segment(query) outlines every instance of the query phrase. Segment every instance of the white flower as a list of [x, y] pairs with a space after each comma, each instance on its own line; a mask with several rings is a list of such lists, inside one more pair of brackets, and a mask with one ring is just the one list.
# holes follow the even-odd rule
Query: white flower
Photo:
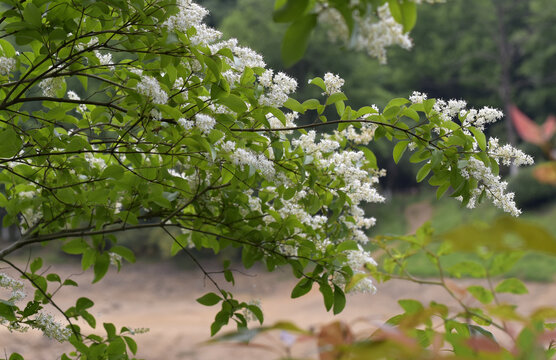
[[42, 91], [44, 96], [49, 97], [54, 97], [58, 96], [56, 94], [58, 90], [62, 89], [63, 84], [65, 80], [61, 77], [51, 77], [43, 80], [39, 83], [39, 87], [40, 87]]
[[69, 328], [65, 328], [50, 315], [49, 314], [39, 313], [39, 315], [35, 318], [33, 326], [35, 328], [42, 330], [44, 335], [52, 339], [54, 339], [60, 342], [68, 341], [72, 333]]
[[195, 114], [196, 126], [204, 133], [202, 134], [208, 135], [213, 128], [216, 123], [215, 119], [208, 115], [204, 114], [197, 114], [196, 116]]
[[180, 10], [178, 14], [170, 17], [162, 24], [170, 30], [178, 30], [184, 33], [192, 26], [197, 26], [201, 25], [203, 18], [209, 13], [208, 10], [199, 5], [188, 0], [179, 0], [177, 4]]
[[341, 88], [344, 84], [344, 80], [337, 75], [333, 74], [329, 72], [324, 75], [324, 82], [326, 90], [326, 95], [331, 95], [335, 93], [341, 92]]
[[14, 70], [16, 64], [16, 60], [13, 58], [9, 58], [1, 56], [0, 59], [0, 75], [7, 75]]
[[109, 252], [110, 264], [116, 266], [120, 265], [122, 260], [122, 256], [118, 254], [111, 252]]
[[182, 128], [186, 130], [190, 130], [194, 126], [194, 122], [190, 120], [188, 120], [184, 118], [180, 118], [179, 120], [178, 118], [178, 123]]
[[262, 154], [258, 154], [248, 149], [238, 148], [230, 155], [233, 163], [243, 168], [245, 166], [251, 166], [261, 172], [262, 175], [267, 178], [273, 178], [275, 174], [274, 164]]
[[23, 290], [23, 286], [24, 286], [22, 282], [14, 279], [4, 273], [0, 273], [0, 287], [11, 291], [10, 301], [16, 302], [21, 300], [25, 298], [26, 294]]
[[[81, 100], [80, 98], [75, 92], [70, 90], [70, 91], [67, 92], [67, 95], [69, 99], [78, 101]], [[86, 105], [84, 104], [80, 104], [79, 103], [77, 112], [83, 113], [87, 111], [88, 109]]]
[[93, 167], [103, 170], [106, 166], [106, 162], [103, 159], [99, 157], [95, 157], [92, 153], [85, 153], [84, 156], [85, 160], [87, 160], [92, 168]]
[[427, 94], [422, 93], [415, 91], [414, 91], [410, 97], [409, 96], [409, 100], [414, 104], [416, 104], [423, 103], [427, 98]]
[[166, 104], [168, 100], [168, 96], [166, 92], [162, 89], [158, 81], [154, 77], [144, 75], [141, 79], [137, 86], [137, 92], [152, 99], [153, 103], [158, 104]]
[[234, 151], [236, 147], [236, 143], [232, 141], [227, 141], [221, 145], [221, 149], [226, 152], [232, 152]]
[[101, 65], [108, 65], [112, 64], [112, 55], [111, 53], [107, 53], [103, 55], [100, 51], [96, 50], [94, 50], [94, 53]]
[[[514, 193], [505, 193], [508, 183], [501, 181], [500, 176], [494, 175], [489, 167], [485, 166], [483, 162], [472, 157], [471, 157], [466, 167], [460, 170], [463, 177], [468, 178], [475, 178], [478, 182], [478, 187], [471, 193], [471, 198], [467, 206], [469, 208], [473, 208], [481, 194], [484, 190], [487, 198], [491, 200], [495, 206], [514, 216], [518, 216], [522, 213], [516, 206], [514, 199]], [[462, 199], [460, 196], [459, 198], [460, 202]]]

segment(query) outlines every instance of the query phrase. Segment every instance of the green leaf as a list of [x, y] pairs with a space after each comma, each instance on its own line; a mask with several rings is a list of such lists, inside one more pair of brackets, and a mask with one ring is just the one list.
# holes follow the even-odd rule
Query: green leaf
[[431, 164], [429, 163], [427, 163], [419, 170], [416, 176], [417, 183], [423, 181], [426, 176], [430, 173], [431, 169]]
[[84, 310], [88, 309], [94, 306], [94, 302], [88, 298], [82, 297], [78, 299], [76, 303], [76, 310], [79, 314], [80, 313]]
[[196, 299], [196, 301], [203, 305], [207, 306], [211, 306], [215, 305], [221, 301], [222, 297], [212, 292], [210, 292]]
[[340, 101], [343, 101], [348, 100], [348, 99], [344, 93], [338, 92], [339, 93], [335, 93], [329, 96], [326, 101], [326, 105], [328, 105], [336, 103]]
[[112, 178], [117, 180], [122, 178], [124, 171], [121, 165], [108, 165], [103, 171], [101, 175], [102, 178]]
[[22, 140], [16, 132], [15, 132], [11, 127], [0, 131], [0, 158], [10, 158], [18, 154], [23, 144]]
[[111, 247], [110, 252], [111, 252], [115, 253], [121, 256], [127, 261], [130, 263], [135, 263], [135, 256], [133, 252], [133, 251], [128, 248], [118, 245]]
[[73, 239], [63, 245], [61, 249], [65, 252], [73, 255], [80, 254], [84, 253], [85, 250], [89, 248], [89, 245], [82, 239]]
[[469, 286], [467, 289], [471, 295], [481, 302], [483, 304], [487, 304], [491, 303], [494, 298], [494, 297], [491, 291], [484, 288], [484, 287], [480, 286], [476, 285], [478, 286]]
[[9, 358], [8, 360], [24, 360], [24, 357], [21, 355], [17, 353], [12, 353]]
[[307, 47], [309, 38], [313, 29], [316, 25], [317, 21], [317, 14], [310, 14], [298, 19], [289, 26], [284, 36], [281, 49], [282, 59], [286, 67], [290, 67], [299, 61], [303, 56]]
[[344, 292], [338, 286], [334, 285], [334, 302], [333, 311], [334, 315], [338, 314], [344, 309], [346, 302], [346, 298]]
[[254, 305], [248, 305], [248, 309], [253, 313], [261, 325], [264, 321], [264, 316], [262, 311], [258, 306]]
[[23, 12], [23, 16], [26, 23], [34, 26], [39, 27], [42, 23], [42, 15], [40, 10], [32, 3], [27, 3]]
[[499, 293], [525, 294], [529, 292], [526, 287], [522, 281], [516, 278], [509, 278], [502, 281], [496, 286], [495, 291]]
[[284, 23], [291, 22], [303, 15], [309, 3], [309, 0], [288, 0], [286, 4], [273, 12], [273, 20], [278, 23]]
[[233, 111], [239, 114], [244, 113], [247, 109], [247, 105], [246, 105], [244, 100], [243, 100], [238, 96], [232, 94], [224, 98], [218, 100], [218, 102], [224, 105]]
[[9, 321], [15, 321], [16, 319], [15, 312], [13, 311], [17, 308], [15, 306], [3, 301], [0, 301], [0, 317]]
[[303, 105], [296, 100], [289, 97], [283, 105], [285, 107], [293, 111], [300, 113], [305, 113], [305, 109]]
[[415, 26], [417, 18], [417, 8], [416, 4], [412, 1], [408, 0], [389, 0], [389, 5], [390, 11], [392, 15], [397, 22], [403, 26], [404, 32], [408, 32]]
[[94, 275], [93, 283], [95, 283], [99, 281], [104, 277], [108, 270], [110, 263], [110, 259], [108, 253], [105, 252], [96, 257], [94, 267]]
[[319, 290], [321, 293], [323, 297], [325, 307], [328, 312], [332, 307], [334, 302], [334, 295], [332, 289], [328, 283], [328, 280], [325, 279], [325, 282], [319, 284]]
[[308, 293], [312, 288], [313, 283], [314, 282], [309, 279], [305, 278], [298, 282], [292, 291], [291, 296], [291, 298], [297, 298], [302, 296]]
[[398, 301], [398, 303], [404, 310], [407, 314], [416, 314], [422, 312], [424, 309], [423, 305], [418, 301], [417, 300], [409, 299], [403, 299]]
[[345, 292], [349, 292], [361, 281], [365, 278], [369, 276], [368, 274], [364, 273], [356, 273], [358, 274], [354, 274], [348, 283], [345, 288]]
[[126, 343], [131, 352], [135, 355], [137, 352], [137, 344], [134, 339], [128, 336], [123, 336], [124, 340]]
[[43, 262], [42, 258], [38, 257], [39, 258], [35, 258], [30, 265], [31, 274], [32, 273], [34, 273], [42, 267], [43, 263]]
[[407, 141], [403, 140], [405, 141], [400, 141], [394, 146], [393, 153], [393, 157], [396, 164], [398, 164], [398, 163], [400, 159], [403, 155], [409, 143], [409, 141]]
[[473, 134], [479, 146], [482, 151], [486, 151], [486, 144], [487, 146], [485, 134], [481, 131], [477, 129], [474, 127], [471, 126], [467, 128], [473, 133]]

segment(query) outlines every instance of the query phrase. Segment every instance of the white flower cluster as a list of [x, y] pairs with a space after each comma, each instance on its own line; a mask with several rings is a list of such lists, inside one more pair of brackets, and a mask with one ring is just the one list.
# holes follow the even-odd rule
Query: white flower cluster
[[4, 273], [0, 273], [0, 287], [11, 291], [11, 295], [8, 301], [15, 302], [20, 301], [26, 297], [26, 293], [23, 290], [23, 283], [20, 281], [12, 278]]
[[96, 156], [91, 153], [85, 153], [84, 156], [85, 160], [87, 160], [87, 161], [91, 167], [98, 168], [96, 169], [102, 170], [106, 168], [106, 163], [103, 159], [98, 156]]
[[373, 22], [370, 17], [366, 17], [361, 20], [360, 27], [360, 31], [357, 37], [355, 48], [361, 50], [366, 50], [369, 55], [378, 59], [381, 64], [387, 63], [386, 52], [386, 47], [397, 45], [407, 50], [411, 48], [413, 44], [408, 34], [403, 32], [403, 26], [395, 21], [390, 12], [388, 2], [378, 8], [379, 22]]
[[118, 254], [113, 252], [109, 252], [109, 254], [110, 264], [114, 266], [120, 266], [120, 265], [122, 261], [122, 256]]
[[99, 51], [98, 50], [94, 50], [94, 54], [97, 58], [99, 60], [100, 64], [105, 66], [107, 65], [111, 65], [112, 63], [112, 54], [110, 53], [103, 54]]
[[513, 166], [531, 165], [534, 163], [534, 159], [529, 155], [526, 154], [522, 151], [511, 146], [512, 145], [507, 144], [500, 146], [497, 138], [490, 138], [488, 145], [488, 154], [492, 157], [496, 159], [498, 163], [508, 166], [515, 165]]
[[[387, 63], [386, 48], [393, 45], [397, 45], [405, 49], [410, 49], [412, 46], [412, 42], [407, 33], [404, 33], [403, 26], [395, 21], [390, 12], [388, 2], [377, 9], [378, 17], [378, 21], [368, 16], [361, 17], [354, 11], [353, 16], [357, 31], [354, 37], [352, 37], [353, 45], [357, 50], [365, 50], [370, 56], [375, 57], [383, 64]], [[319, 11], [319, 21], [327, 26], [329, 39], [334, 42], [339, 40], [347, 43], [350, 41], [348, 28], [341, 14], [334, 8], [328, 7]]]
[[197, 27], [202, 25], [202, 21], [204, 17], [208, 15], [208, 10], [190, 0], [178, 0], [177, 4], [179, 8], [178, 14], [170, 17], [162, 24], [170, 30], [177, 30], [186, 33], [189, 28], [193, 27]]
[[427, 94], [422, 93], [420, 92], [414, 91], [410, 97], [409, 98], [410, 101], [414, 104], [419, 104], [424, 102], [427, 98]]
[[20, 224], [23, 225], [27, 225], [29, 229], [30, 228], [31, 228], [35, 225], [42, 219], [43, 215], [42, 211], [39, 209], [33, 209], [32, 207], [28, 207], [24, 210], [23, 210], [21, 214], [22, 218]]
[[[364, 268], [366, 264], [371, 264], [375, 266], [377, 265], [376, 261], [372, 258], [368, 252], [366, 251], [359, 245], [357, 250], [349, 250], [346, 252], [348, 261], [347, 260], [347, 264], [354, 272], [355, 277], [359, 274], [365, 274]], [[371, 279], [365, 276], [357, 282], [357, 283], [350, 291], [354, 293], [368, 293], [375, 294], [377, 290]], [[336, 276], [335, 279], [339, 279]]]
[[[258, 320], [254, 313], [247, 308], [244, 308], [243, 310], [243, 314], [247, 322], [253, 321], [257, 321]], [[256, 306], [260, 308], [261, 306], [261, 301], [258, 299], [254, 299], [250, 301], [249, 300], [248, 305], [252, 305]]]
[[[517, 217], [521, 212], [516, 206], [513, 193], [505, 193], [508, 184], [502, 181], [500, 176], [494, 175], [489, 167], [475, 157], [470, 157], [466, 166], [459, 170], [466, 179], [472, 178], [478, 181], [478, 187], [472, 191], [470, 200], [466, 206], [473, 209], [484, 190], [487, 198], [491, 200], [495, 206]], [[436, 99], [433, 109], [442, 121], [439, 127], [434, 129], [438, 133], [447, 133], [452, 132], [446, 123], [460, 119], [463, 132], [467, 135], [472, 135], [467, 127], [474, 126], [482, 132], [487, 124], [493, 123], [503, 117], [503, 113], [499, 110], [488, 107], [483, 108], [479, 110], [466, 108], [467, 104], [464, 100], [453, 100], [445, 101], [441, 99]], [[508, 166], [513, 165], [517, 166], [534, 164], [533, 158], [521, 151], [509, 145], [500, 146], [497, 138], [490, 138], [487, 147], [487, 153], [498, 162]], [[415, 91], [409, 99], [414, 104], [418, 104], [427, 99], [427, 95]], [[475, 142], [472, 146], [476, 152], [479, 144]], [[456, 198], [461, 201], [462, 197]]]
[[64, 83], [64, 79], [61, 77], [51, 77], [43, 80], [39, 83], [39, 87], [40, 87], [42, 91], [44, 96], [49, 97], [56, 97], [56, 92], [57, 94], [58, 90], [62, 89]]
[[[67, 95], [69, 99], [78, 101], [81, 100], [80, 98], [75, 92], [70, 90], [70, 91], [67, 92]], [[84, 113], [89, 110], [85, 104], [81, 104], [79, 105], [78, 106], [77, 111], [83, 114]]]
[[258, 154], [248, 149], [237, 148], [234, 152], [230, 154], [232, 161], [235, 165], [239, 165], [242, 169], [245, 166], [250, 166], [259, 171], [265, 178], [269, 179], [273, 178], [276, 172], [273, 162], [266, 158], [264, 154], [260, 153]]
[[[296, 127], [295, 121], [299, 115], [297, 112], [285, 113], [286, 123], [284, 124], [276, 117], [270, 113], [266, 114], [267, 119], [269, 123], [271, 129], [287, 128], [291, 128]], [[293, 130], [284, 130], [279, 133], [284, 135], [293, 133]]]
[[15, 69], [16, 61], [14, 58], [9, 58], [1, 56], [0, 57], [0, 75], [4, 75], [3, 76], [7, 75]]
[[168, 96], [166, 92], [162, 89], [158, 81], [154, 77], [143, 75], [140, 82], [137, 85], [137, 90], [139, 94], [143, 95], [152, 99], [153, 103], [158, 104], [166, 104], [168, 100]]
[[196, 126], [200, 129], [203, 134], [208, 135], [210, 132], [214, 127], [216, 123], [215, 119], [208, 115], [199, 113], [195, 117]]
[[[478, 199], [483, 191], [485, 191], [486, 197], [490, 199], [495, 206], [512, 215], [518, 217], [522, 212], [517, 208], [514, 199], [514, 193], [505, 193], [508, 183], [501, 181], [500, 176], [494, 175], [489, 167], [488, 167], [481, 161], [471, 157], [466, 167], [460, 170], [462, 176], [468, 179], [473, 178], [477, 180], [478, 184], [477, 188], [473, 190], [470, 201], [468, 203], [467, 208], [475, 208]], [[457, 199], [461, 201], [463, 197], [458, 197]]]
[[328, 220], [328, 217], [324, 215], [310, 215], [303, 207], [301, 201], [307, 194], [305, 190], [303, 190], [296, 193], [291, 199], [288, 200], [282, 199], [283, 207], [277, 210], [282, 218], [286, 218], [291, 215], [297, 218], [301, 223], [310, 227], [315, 230], [317, 230], [323, 226]]
[[325, 94], [329, 95], [333, 95], [332, 94], [341, 92], [341, 88], [344, 84], [344, 79], [337, 75], [333, 74], [329, 72], [324, 75], [324, 82], [326, 90]]
[[68, 341], [72, 333], [70, 328], [63, 327], [63, 325], [55, 320], [51, 314], [38, 313], [40, 314], [35, 318], [33, 327], [34, 327], [43, 331], [43, 334], [49, 338], [54, 339], [60, 342]]
[[287, 100], [290, 93], [294, 92], [297, 87], [297, 81], [294, 79], [281, 72], [274, 75], [272, 70], [269, 69], [264, 72], [259, 79], [259, 83], [267, 90], [263, 95], [261, 95], [259, 100], [262, 105], [277, 107], [282, 106]]

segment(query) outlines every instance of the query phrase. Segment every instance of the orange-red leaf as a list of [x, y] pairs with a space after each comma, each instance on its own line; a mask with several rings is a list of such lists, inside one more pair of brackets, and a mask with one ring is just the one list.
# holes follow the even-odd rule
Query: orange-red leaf
[[512, 119], [515, 127], [519, 135], [522, 139], [526, 141], [538, 145], [542, 145], [544, 142], [544, 138], [540, 126], [533, 122], [529, 117], [519, 110], [516, 106], [512, 105], [510, 108], [511, 114]]

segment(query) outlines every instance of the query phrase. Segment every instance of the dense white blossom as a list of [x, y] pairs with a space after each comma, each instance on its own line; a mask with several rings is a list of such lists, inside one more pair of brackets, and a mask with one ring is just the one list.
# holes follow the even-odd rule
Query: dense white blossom
[[22, 282], [14, 279], [4, 273], [0, 273], [0, 288], [6, 289], [11, 292], [10, 299], [11, 301], [16, 302], [21, 300], [26, 297], [26, 293], [23, 290], [23, 286], [24, 286]]
[[259, 100], [262, 105], [277, 107], [282, 106], [287, 100], [290, 93], [294, 92], [297, 87], [297, 81], [284, 73], [280, 72], [274, 75], [272, 71], [267, 70], [259, 79], [259, 81], [266, 89], [265, 93], [261, 95]]
[[58, 90], [62, 89], [64, 83], [64, 79], [61, 77], [49, 77], [39, 82], [39, 87], [40, 87], [42, 91], [44, 96], [49, 97], [56, 97], [57, 95]]
[[84, 156], [87, 161], [90, 165], [92, 167], [99, 168], [97, 169], [103, 170], [107, 166], [105, 161], [97, 155], [98, 156], [96, 156], [91, 153], [85, 153]]
[[327, 91], [325, 91], [327, 95], [331, 95], [335, 93], [341, 92], [341, 88], [344, 84], [344, 79], [343, 79], [337, 75], [336, 75], [329, 72], [324, 75], [324, 82], [326, 90]]
[[500, 161], [503, 165], [510, 166], [512, 165], [517, 166], [528, 165], [532, 165], [534, 162], [533, 158], [522, 151], [511, 146], [512, 145], [507, 144], [500, 146], [497, 138], [490, 138], [488, 145], [488, 152], [490, 156], [494, 158], [500, 163]]
[[[70, 90], [70, 91], [67, 92], [67, 95], [69, 99], [78, 101], [81, 100], [80, 98], [75, 92]], [[77, 110], [79, 112], [83, 114], [84, 113], [88, 110], [87, 106], [84, 104], [79, 104]]]
[[201, 6], [195, 3], [190, 0], [178, 0], [177, 4], [179, 9], [178, 14], [172, 16], [167, 19], [163, 25], [170, 30], [176, 30], [180, 31], [184, 33], [190, 28], [194, 26], [196, 27], [201, 25], [203, 18], [209, 14], [208, 10]]
[[180, 118], [179, 120], [178, 118], [178, 123], [183, 129], [188, 130], [192, 129], [194, 127], [195, 123], [192, 121], [184, 118]]
[[15, 69], [16, 61], [14, 58], [9, 58], [1, 56], [0, 57], [0, 75], [7, 75]]
[[67, 341], [71, 335], [71, 330], [55, 320], [52, 315], [43, 313], [39, 313], [39, 315], [35, 318], [33, 327], [37, 328], [43, 331], [43, 333], [45, 336], [58, 341], [61, 342]]
[[251, 150], [247, 149], [237, 148], [230, 156], [234, 164], [238, 165], [242, 168], [245, 166], [250, 166], [259, 171], [260, 171], [263, 176], [269, 179], [274, 177], [276, 172], [273, 164], [264, 154], [256, 153]]
[[154, 77], [143, 75], [140, 82], [137, 85], [137, 92], [152, 99], [153, 103], [158, 104], [166, 104], [168, 100], [168, 96], [166, 92], [162, 89], [158, 81]]
[[112, 54], [110, 53], [103, 54], [99, 51], [98, 50], [94, 50], [94, 54], [97, 58], [99, 61], [101, 65], [111, 65], [112, 63]]
[[318, 7], [319, 13], [319, 21], [327, 26], [329, 39], [334, 42], [339, 41], [346, 43], [354, 47], [358, 50], [366, 51], [369, 55], [378, 59], [380, 63], [385, 64], [387, 60], [386, 53], [386, 48], [393, 45], [397, 45], [405, 49], [409, 49], [413, 46], [408, 34], [403, 31], [403, 26], [395, 21], [390, 12], [388, 3], [377, 8], [378, 19], [368, 16], [361, 16], [356, 12], [353, 13], [353, 18], [356, 25], [356, 33], [350, 39], [349, 30], [340, 12], [334, 8], [330, 7], [322, 8]]
[[409, 96], [409, 100], [414, 104], [416, 104], [423, 103], [427, 98], [427, 94], [425, 94], [420, 92], [414, 91], [410, 97]]
[[213, 128], [216, 123], [215, 119], [212, 117], [208, 115], [204, 114], [197, 114], [195, 117], [195, 121], [196, 125], [201, 131], [203, 134], [208, 135]]
[[[467, 206], [469, 208], [475, 207], [478, 199], [484, 191], [486, 197], [490, 199], [495, 206], [514, 216], [518, 216], [522, 213], [517, 207], [514, 200], [514, 193], [506, 193], [507, 183], [501, 180], [501, 177], [493, 174], [490, 168], [488, 167], [481, 161], [471, 157], [468, 162], [467, 167], [460, 169], [462, 176], [468, 179], [471, 178], [478, 180], [478, 187], [471, 193], [471, 198]], [[461, 201], [462, 197], [456, 198]]]

